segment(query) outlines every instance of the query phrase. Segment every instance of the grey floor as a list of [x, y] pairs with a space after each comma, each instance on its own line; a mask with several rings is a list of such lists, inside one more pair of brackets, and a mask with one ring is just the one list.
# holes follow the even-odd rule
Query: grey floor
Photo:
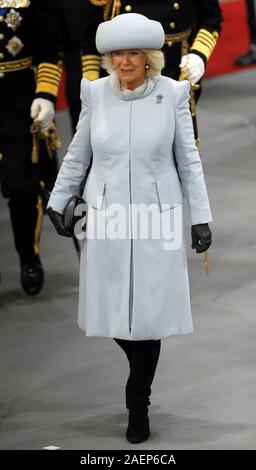
[[[57, 236], [45, 217], [41, 246], [42, 257], [46, 273], [45, 288], [37, 298], [31, 299], [24, 296], [19, 284], [19, 265], [13, 246], [6, 201], [0, 199], [0, 247], [2, 280], [0, 291], [1, 432], [0, 449], [39, 449], [51, 445], [64, 449], [232, 449], [256, 449], [256, 208], [256, 69], [245, 72], [209, 80], [204, 85], [204, 92], [199, 106], [202, 155], [214, 218], [212, 226], [214, 243], [211, 251], [212, 271], [209, 277], [204, 274], [202, 257], [189, 250], [189, 266], [195, 334], [163, 339], [159, 363], [153, 385], [150, 411], [151, 435], [149, 440], [141, 445], [133, 446], [127, 442], [124, 436], [127, 420], [124, 398], [124, 388], [128, 373], [128, 364], [121, 350], [110, 338], [86, 338], [76, 325], [78, 265], [71, 241]], [[67, 113], [59, 113], [58, 119], [65, 151], [69, 138]]]

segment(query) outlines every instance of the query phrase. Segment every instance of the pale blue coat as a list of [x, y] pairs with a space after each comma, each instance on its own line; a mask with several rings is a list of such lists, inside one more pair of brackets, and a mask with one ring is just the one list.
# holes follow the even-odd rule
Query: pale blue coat
[[[100, 336], [136, 340], [157, 339], [193, 331], [191, 312], [186, 250], [183, 222], [181, 226], [181, 239], [174, 243], [171, 250], [163, 249], [163, 238], [136, 239], [134, 234], [135, 216], [130, 214], [126, 226], [129, 236], [123, 239], [111, 239], [106, 236], [106, 211], [110, 204], [119, 204], [128, 212], [129, 204], [153, 204], [157, 211], [160, 224], [173, 224], [174, 213], [179, 218], [183, 204], [183, 193], [187, 199], [191, 224], [207, 223], [212, 220], [201, 161], [195, 144], [189, 105], [189, 83], [175, 81], [163, 75], [155, 78], [141, 95], [128, 97], [113, 87], [110, 76], [91, 82], [83, 79], [81, 85], [82, 109], [76, 133], [65, 157], [49, 201], [48, 206], [62, 213], [70, 196], [77, 193], [93, 153], [93, 162], [86, 184], [83, 196], [88, 204], [87, 223], [87, 238], [83, 241], [80, 270], [78, 326], [89, 336]], [[89, 234], [93, 229], [96, 214], [99, 238], [93, 239]], [[174, 164], [173, 149], [177, 160], [179, 177]]]

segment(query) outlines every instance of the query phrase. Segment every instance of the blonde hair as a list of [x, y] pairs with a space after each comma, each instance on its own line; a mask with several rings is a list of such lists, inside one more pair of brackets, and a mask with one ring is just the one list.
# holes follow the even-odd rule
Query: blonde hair
[[[155, 49], [138, 49], [146, 54], [146, 63], [148, 66], [145, 71], [145, 77], [155, 76], [159, 74], [165, 65], [165, 61], [164, 54], [161, 50]], [[110, 74], [114, 69], [113, 61], [111, 52], [108, 52], [102, 56], [102, 67]]]

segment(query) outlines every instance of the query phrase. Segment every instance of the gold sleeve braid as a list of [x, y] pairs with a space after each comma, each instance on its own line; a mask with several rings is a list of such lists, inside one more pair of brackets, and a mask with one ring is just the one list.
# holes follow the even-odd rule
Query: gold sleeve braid
[[200, 29], [196, 36], [192, 46], [190, 50], [195, 50], [199, 52], [205, 56], [207, 60], [208, 60], [214, 49], [216, 45], [219, 36], [218, 32], [215, 31], [211, 33], [207, 30], [203, 28], [201, 29]]
[[37, 77], [36, 94], [41, 92], [50, 94], [57, 97], [60, 82], [63, 68], [63, 63], [64, 62], [60, 61], [56, 64], [50, 63], [42, 63], [38, 66], [37, 73]]
[[95, 80], [99, 78], [100, 74], [100, 70], [101, 60], [100, 56], [96, 55], [83, 55], [82, 58], [82, 74], [83, 78], [85, 78], [89, 80]]

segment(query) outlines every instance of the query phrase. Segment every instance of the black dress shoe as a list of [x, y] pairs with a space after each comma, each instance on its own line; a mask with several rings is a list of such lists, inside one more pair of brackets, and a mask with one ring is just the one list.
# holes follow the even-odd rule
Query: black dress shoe
[[131, 443], [138, 443], [146, 441], [149, 437], [150, 433], [148, 413], [145, 411], [141, 411], [133, 410], [129, 412], [129, 417], [128, 426], [126, 432], [126, 436], [127, 440]]
[[239, 57], [235, 60], [235, 65], [241, 66], [245, 66], [249, 65], [256, 64], [256, 49], [255, 51], [251, 49], [249, 51]]
[[28, 295], [33, 296], [39, 293], [43, 287], [44, 279], [44, 272], [43, 267], [38, 256], [32, 261], [28, 262], [21, 262], [21, 284], [24, 290]]

